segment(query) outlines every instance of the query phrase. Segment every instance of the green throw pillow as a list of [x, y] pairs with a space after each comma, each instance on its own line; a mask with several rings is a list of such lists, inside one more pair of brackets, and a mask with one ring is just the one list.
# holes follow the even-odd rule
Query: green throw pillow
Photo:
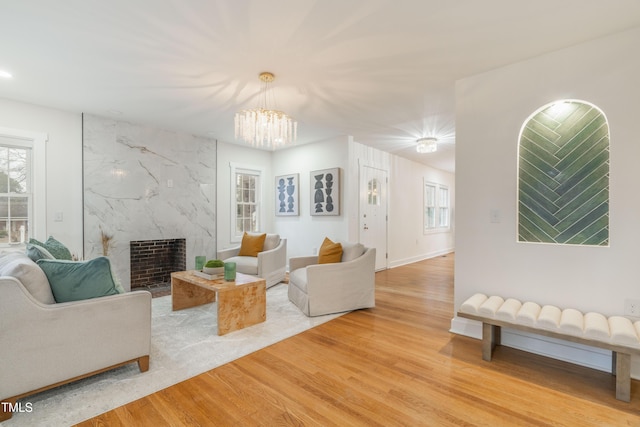
[[36, 244], [32, 243], [27, 243], [26, 248], [26, 254], [32, 261], [36, 262], [40, 259], [55, 259], [55, 257], [45, 248], [41, 245]]
[[51, 236], [44, 243], [32, 238], [31, 238], [28, 243], [40, 246], [46, 249], [55, 259], [64, 260], [72, 260], [72, 256], [69, 250], [65, 245], [58, 241]]
[[87, 261], [77, 261], [40, 259], [36, 262], [42, 269], [47, 277], [55, 299], [57, 303], [94, 298], [121, 293], [118, 289], [119, 285], [113, 276], [109, 259], [105, 257], [100, 257]]

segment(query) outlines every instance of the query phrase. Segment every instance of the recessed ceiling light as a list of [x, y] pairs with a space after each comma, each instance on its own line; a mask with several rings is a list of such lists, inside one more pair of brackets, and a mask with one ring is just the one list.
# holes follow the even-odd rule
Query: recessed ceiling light
[[0, 70], [0, 78], [12, 78], [13, 76], [9, 72], [2, 70]]

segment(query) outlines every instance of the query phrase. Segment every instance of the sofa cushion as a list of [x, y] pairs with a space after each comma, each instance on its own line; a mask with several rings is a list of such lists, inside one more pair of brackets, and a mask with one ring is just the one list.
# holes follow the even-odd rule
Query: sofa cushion
[[105, 257], [99, 257], [88, 261], [48, 260], [42, 259], [37, 262], [48, 278], [56, 303], [81, 300], [122, 293], [118, 283], [113, 274], [109, 259]]
[[259, 252], [263, 251], [264, 244], [266, 237], [266, 233], [260, 234], [250, 234], [245, 232], [243, 236], [240, 250], [237, 256], [249, 256], [256, 257]]
[[343, 249], [341, 261], [346, 262], [351, 261], [359, 257], [364, 253], [365, 249], [364, 245], [360, 243], [352, 243], [342, 242], [342, 251]]
[[254, 275], [258, 275], [258, 261], [257, 257], [249, 256], [236, 256], [225, 260], [225, 263], [232, 262], [236, 262], [236, 271], [245, 274]]
[[26, 248], [26, 254], [31, 260], [35, 262], [40, 259], [56, 259], [47, 249], [42, 246], [35, 244], [27, 243]]
[[44, 304], [54, 304], [55, 300], [45, 274], [38, 265], [25, 254], [18, 252], [7, 252], [0, 255], [0, 276], [10, 276], [18, 279], [36, 300]]
[[280, 242], [280, 238], [279, 234], [266, 234], [266, 236], [263, 247], [263, 251], [268, 251], [276, 248]]
[[35, 239], [31, 238], [28, 243], [40, 246], [45, 248], [55, 259], [68, 260], [72, 260], [72, 256], [68, 248], [63, 244], [51, 236], [50, 235], [46, 242], [43, 243]]
[[335, 263], [340, 262], [342, 257], [343, 251], [341, 243], [335, 243], [328, 238], [325, 237], [318, 254], [318, 264]]

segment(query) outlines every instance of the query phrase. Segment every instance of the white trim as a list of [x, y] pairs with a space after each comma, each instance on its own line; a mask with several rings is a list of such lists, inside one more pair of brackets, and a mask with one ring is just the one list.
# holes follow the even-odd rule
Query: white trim
[[388, 268], [394, 268], [433, 258], [446, 255], [454, 252], [454, 248], [448, 248], [428, 253], [398, 260], [389, 263]]
[[[40, 240], [46, 240], [47, 236], [46, 172], [46, 143], [48, 140], [48, 134], [39, 132], [27, 131], [24, 130], [0, 127], [0, 136], [4, 136], [16, 139], [24, 140], [23, 147], [28, 147], [32, 149], [32, 172], [33, 216], [30, 220], [32, 229], [30, 235]], [[17, 145], [22, 145], [19, 141]]]

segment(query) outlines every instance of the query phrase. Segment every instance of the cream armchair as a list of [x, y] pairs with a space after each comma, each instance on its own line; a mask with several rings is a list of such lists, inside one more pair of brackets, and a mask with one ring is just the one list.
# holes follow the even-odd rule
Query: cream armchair
[[307, 316], [316, 316], [364, 308], [370, 308], [375, 306], [375, 248], [366, 248], [360, 244], [343, 243], [342, 263], [317, 264], [318, 256], [293, 257], [289, 259], [290, 274], [288, 292], [289, 299]]
[[268, 288], [281, 282], [286, 276], [286, 247], [287, 240], [281, 237], [277, 234], [267, 234], [264, 242], [264, 246], [262, 251], [258, 253], [257, 257], [247, 256], [238, 256], [240, 250], [240, 246], [218, 251], [217, 255], [218, 259], [227, 262], [235, 262], [237, 271], [241, 273], [256, 276], [266, 280], [266, 287]]

